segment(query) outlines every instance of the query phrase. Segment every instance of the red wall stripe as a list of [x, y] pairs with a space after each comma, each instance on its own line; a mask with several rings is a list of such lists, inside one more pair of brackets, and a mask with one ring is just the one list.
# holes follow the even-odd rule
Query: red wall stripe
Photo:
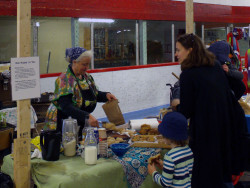
[[199, 22], [214, 22], [219, 23], [217, 22], [228, 23], [233, 23], [232, 14], [232, 6], [219, 5], [209, 4], [194, 3], [194, 21]]
[[232, 7], [232, 15], [233, 23], [248, 23], [249, 25], [250, 21], [250, 7], [246, 7], [238, 6], [236, 7]]
[[[144, 65], [132, 66], [116, 67], [112, 68], [96, 69], [89, 70], [86, 72], [90, 73], [94, 73], [107, 72], [115, 71], [128, 70], [135, 69], [150, 68], [155, 67], [168, 66], [179, 65], [179, 63], [177, 62], [174, 62], [170, 63], [164, 63], [156, 64]], [[48, 74], [42, 74], [41, 73], [40, 78], [55, 77], [59, 76], [62, 73], [50, 73]]]
[[[155, 20], [166, 20], [185, 21], [185, 2], [166, 0], [107, 0], [93, 0], [89, 1], [85, 0], [76, 0], [72, 1], [66, 0], [32, 0], [32, 16], [64, 17], [90, 17], [103, 18], [126, 19]], [[250, 7], [236, 7], [221, 5], [194, 3], [194, 20], [198, 22], [212, 22], [235, 23], [250, 23]], [[5, 15], [16, 16], [16, 10], [17, 4], [16, 0], [2, 0], [0, 3], [0, 15]]]

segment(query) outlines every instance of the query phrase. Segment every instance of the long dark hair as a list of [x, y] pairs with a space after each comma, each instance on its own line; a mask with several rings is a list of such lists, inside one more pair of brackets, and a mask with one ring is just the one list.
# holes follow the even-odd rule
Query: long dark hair
[[215, 57], [213, 54], [206, 49], [203, 43], [199, 37], [193, 34], [186, 34], [181, 36], [177, 39], [177, 43], [178, 42], [186, 49], [192, 48], [192, 50], [187, 57], [181, 64], [181, 69], [183, 70], [188, 69], [192, 67], [208, 66], [212, 66], [214, 65]]

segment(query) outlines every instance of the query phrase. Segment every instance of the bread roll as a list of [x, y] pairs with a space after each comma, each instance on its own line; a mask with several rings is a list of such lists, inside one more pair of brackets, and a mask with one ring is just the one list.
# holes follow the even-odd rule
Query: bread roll
[[162, 157], [160, 156], [162, 155], [158, 154], [154, 156], [153, 156], [148, 159], [148, 163], [151, 164], [155, 162], [155, 161], [160, 159]]

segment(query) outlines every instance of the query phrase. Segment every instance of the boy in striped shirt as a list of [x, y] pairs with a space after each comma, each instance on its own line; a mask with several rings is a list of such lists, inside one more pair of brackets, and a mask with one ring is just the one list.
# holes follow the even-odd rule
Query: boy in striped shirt
[[[163, 187], [187, 188], [191, 188], [191, 182], [193, 163], [193, 154], [191, 150], [187, 144], [188, 142], [187, 120], [183, 115], [177, 112], [168, 112], [164, 117], [162, 121], [158, 127], [158, 131], [162, 134], [167, 144], [169, 144], [171, 148], [164, 156], [164, 160], [155, 160], [152, 164], [148, 164], [148, 172], [153, 178], [155, 182]], [[162, 169], [162, 175], [157, 171], [155, 165]]]

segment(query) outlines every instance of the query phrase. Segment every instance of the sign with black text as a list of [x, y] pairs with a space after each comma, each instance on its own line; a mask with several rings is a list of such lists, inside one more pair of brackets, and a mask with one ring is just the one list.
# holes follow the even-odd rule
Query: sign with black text
[[40, 76], [39, 61], [39, 57], [22, 57], [20, 58], [11, 58], [11, 78], [12, 96], [12, 100], [19, 100], [35, 98], [40, 98]]

